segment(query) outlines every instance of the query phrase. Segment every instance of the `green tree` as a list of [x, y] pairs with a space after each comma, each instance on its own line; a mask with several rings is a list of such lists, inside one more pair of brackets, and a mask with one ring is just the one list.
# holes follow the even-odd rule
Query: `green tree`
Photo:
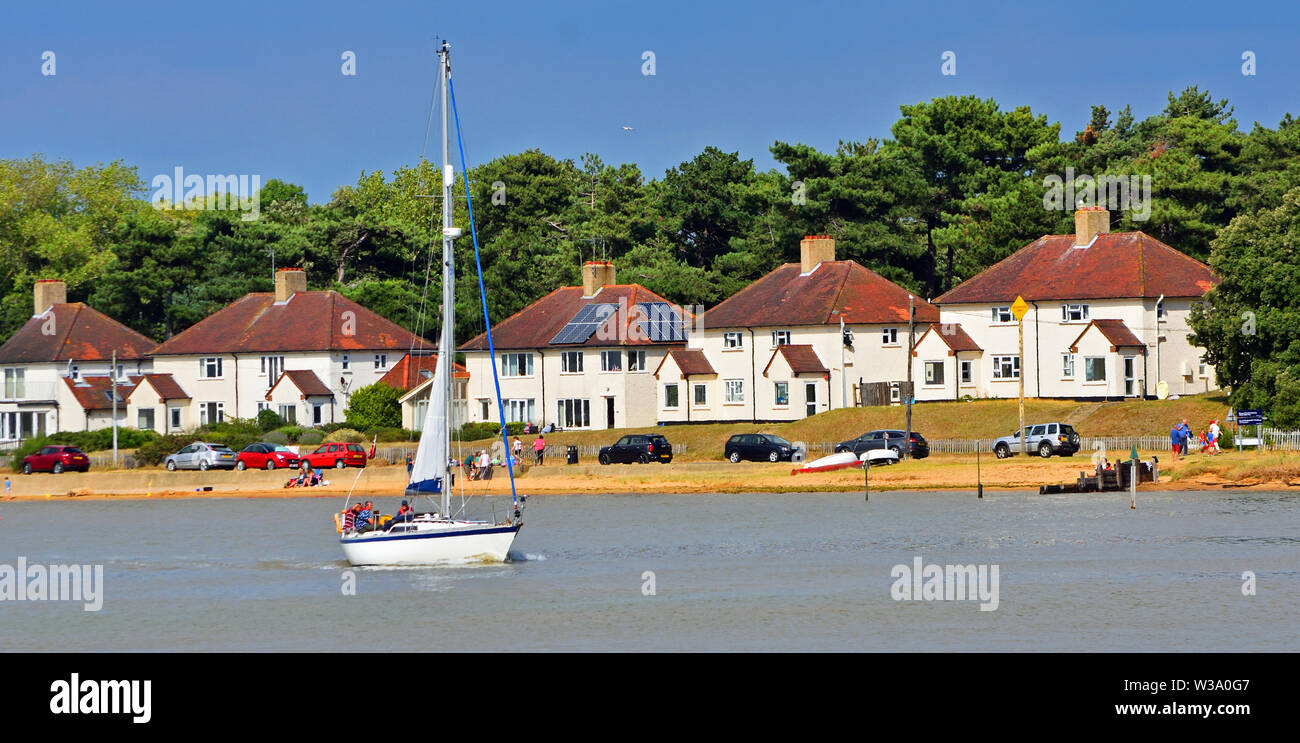
[[401, 426], [400, 391], [381, 382], [377, 382], [351, 393], [345, 413], [345, 419], [350, 427], [362, 431], [374, 428], [389, 428]]

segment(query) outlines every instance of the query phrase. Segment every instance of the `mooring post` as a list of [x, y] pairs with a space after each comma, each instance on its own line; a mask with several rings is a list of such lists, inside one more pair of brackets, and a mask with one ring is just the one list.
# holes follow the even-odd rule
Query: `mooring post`
[[977, 457], [977, 498], [981, 500], [983, 496], [982, 479], [980, 464], [980, 445], [977, 439], [976, 449]]

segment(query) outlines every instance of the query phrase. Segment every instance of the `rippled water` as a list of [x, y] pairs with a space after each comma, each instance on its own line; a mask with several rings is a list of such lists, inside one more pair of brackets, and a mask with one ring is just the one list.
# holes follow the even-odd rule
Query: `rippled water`
[[[342, 595], [348, 572], [333, 530], [334, 499], [233, 499], [12, 502], [0, 504], [0, 563], [103, 563], [105, 603], [98, 613], [71, 602], [0, 602], [0, 650], [355, 650], [362, 637], [384, 649], [404, 645], [431, 650], [1300, 650], [1294, 627], [1300, 603], [1300, 497], [1292, 493], [1142, 493], [1133, 512], [1126, 494], [1061, 495], [941, 493], [829, 494], [803, 494], [552, 496], [532, 498], [509, 564], [354, 570], [356, 596]], [[891, 568], [919, 556], [927, 563], [999, 565], [999, 607], [984, 613], [974, 601], [894, 601]], [[1243, 571], [1256, 574], [1256, 596], [1242, 595]], [[643, 595], [645, 571], [653, 571], [655, 595]]]

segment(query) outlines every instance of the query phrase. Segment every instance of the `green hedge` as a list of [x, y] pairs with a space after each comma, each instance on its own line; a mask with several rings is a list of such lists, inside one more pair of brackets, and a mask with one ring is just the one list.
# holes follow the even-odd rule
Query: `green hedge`
[[324, 437], [321, 432], [313, 430], [308, 430], [299, 435], [297, 439], [297, 443], [306, 446], [314, 446], [319, 444], [323, 441]]
[[[500, 428], [499, 424], [492, 422], [465, 423], [456, 433], [455, 438], [465, 441], [472, 441], [500, 437]], [[513, 436], [523, 435], [524, 428], [526, 424], [521, 422], [507, 423], [506, 427], [508, 435]]]

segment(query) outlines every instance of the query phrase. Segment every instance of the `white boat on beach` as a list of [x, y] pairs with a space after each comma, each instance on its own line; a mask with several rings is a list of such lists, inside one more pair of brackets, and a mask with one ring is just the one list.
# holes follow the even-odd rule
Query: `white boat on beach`
[[806, 463], [801, 467], [793, 469], [791, 474], [822, 472], [863, 466], [864, 462], [871, 466], [877, 466], [898, 463], [898, 455], [890, 449], [865, 451], [860, 457], [849, 451], [835, 453]]
[[[354, 566], [409, 566], [473, 560], [504, 561], [522, 525], [522, 505], [515, 489], [512, 467], [507, 463], [513, 502], [511, 513], [503, 522], [453, 518], [450, 496], [454, 481], [450, 442], [454, 332], [454, 241], [463, 234], [452, 222], [454, 170], [449, 161], [448, 113], [454, 113], [454, 91], [451, 84], [449, 45], [444, 43], [439, 51], [443, 136], [442, 163], [442, 312], [438, 362], [435, 367], [426, 415], [405, 496], [412, 498], [440, 496], [435, 512], [415, 513], [358, 531], [339, 524], [339, 539], [346, 559]], [[486, 300], [482, 302], [490, 352], [495, 360]], [[499, 420], [506, 420], [498, 393], [497, 397]], [[468, 204], [470, 224], [473, 229], [472, 204]], [[509, 451], [503, 423], [502, 440]], [[498, 364], [492, 363], [494, 382]], [[478, 264], [478, 249], [475, 241], [475, 259]], [[482, 288], [481, 265], [478, 283]]]

